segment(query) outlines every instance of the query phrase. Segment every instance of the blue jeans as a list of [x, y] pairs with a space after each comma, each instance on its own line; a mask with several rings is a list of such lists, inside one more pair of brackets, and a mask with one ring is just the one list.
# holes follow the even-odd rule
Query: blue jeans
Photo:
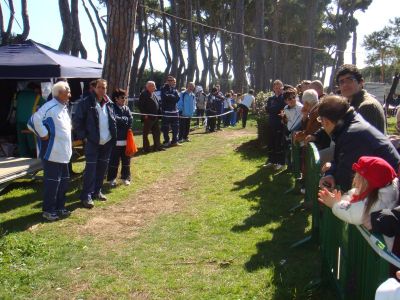
[[105, 144], [101, 145], [88, 141], [85, 145], [85, 153], [86, 163], [83, 178], [83, 186], [82, 191], [80, 195], [80, 200], [83, 201], [91, 199], [93, 195], [100, 194], [103, 183], [104, 177], [106, 173], [112, 149], [116, 141], [111, 140]]
[[59, 163], [46, 160], [42, 160], [44, 173], [44, 193], [43, 208], [43, 212], [55, 213], [56, 211], [64, 208], [66, 200], [66, 193], [68, 188], [69, 180], [69, 172], [68, 163]]

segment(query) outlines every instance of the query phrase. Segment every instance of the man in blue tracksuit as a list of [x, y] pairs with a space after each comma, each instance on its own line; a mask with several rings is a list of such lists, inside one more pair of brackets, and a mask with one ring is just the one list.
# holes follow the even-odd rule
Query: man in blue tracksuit
[[108, 165], [112, 149], [116, 142], [116, 119], [112, 101], [106, 96], [107, 86], [107, 82], [103, 79], [97, 79], [94, 92], [80, 102], [73, 117], [73, 125], [76, 133], [76, 137], [85, 141], [85, 152], [86, 162], [83, 180], [83, 187], [80, 196], [83, 206], [91, 209], [94, 205], [93, 198], [104, 201], [108, 199], [101, 191], [103, 181]]
[[68, 112], [67, 104], [71, 95], [68, 83], [64, 82], [58, 82], [53, 87], [52, 92], [53, 98], [42, 106], [29, 120], [27, 125], [29, 129], [35, 133], [38, 138], [39, 144], [39, 156], [42, 160], [44, 172], [44, 189], [43, 212], [43, 217], [49, 221], [53, 221], [57, 220], [61, 217], [67, 217], [71, 214], [65, 207], [66, 196], [69, 180], [69, 171], [68, 164], [72, 155], [71, 122]]
[[194, 94], [195, 86], [193, 82], [189, 82], [186, 90], [181, 94], [180, 99], [178, 103], [178, 106], [181, 117], [179, 121], [179, 142], [189, 142], [188, 136], [190, 131], [190, 126], [191, 118], [195, 112], [196, 104], [195, 96]]
[[[162, 121], [161, 129], [163, 133], [164, 139], [164, 144], [167, 146], [175, 146], [179, 145], [178, 141], [179, 121], [179, 112], [177, 106], [179, 100], [179, 96], [178, 92], [176, 88], [176, 80], [173, 76], [169, 75], [166, 83], [161, 89], [161, 109], [163, 114]], [[170, 143], [169, 132], [170, 126], [172, 131], [172, 140]]]

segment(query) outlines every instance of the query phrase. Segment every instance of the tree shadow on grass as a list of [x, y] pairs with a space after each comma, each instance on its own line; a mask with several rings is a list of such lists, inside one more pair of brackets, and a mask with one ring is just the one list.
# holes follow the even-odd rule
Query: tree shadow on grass
[[239, 192], [245, 188], [251, 190], [240, 197], [252, 203], [251, 214], [238, 224], [234, 225], [231, 230], [238, 234], [245, 234], [253, 228], [264, 228], [272, 238], [261, 240], [256, 245], [256, 252], [250, 256], [243, 266], [247, 272], [255, 272], [261, 269], [272, 269], [272, 275], [269, 282], [277, 287], [271, 299], [318, 299], [321, 290], [310, 292], [303, 288], [313, 279], [319, 277], [320, 263], [318, 248], [316, 244], [311, 243], [295, 248], [289, 248], [292, 244], [302, 239], [307, 235], [306, 231], [309, 225], [308, 218], [311, 212], [301, 211], [294, 213], [289, 212], [290, 208], [299, 203], [302, 197], [301, 195], [290, 195], [283, 193], [295, 182], [292, 175], [288, 170], [278, 171], [267, 168], [259, 168], [256, 172], [235, 183], [234, 192]]
[[235, 151], [241, 155], [244, 159], [251, 160], [259, 159], [264, 157], [266, 158], [267, 151], [266, 147], [262, 147], [257, 139], [253, 139], [241, 144], [241, 145], [236, 148]]
[[[21, 208], [24, 206], [31, 205], [35, 208], [42, 208], [43, 190], [43, 185], [42, 181], [25, 181], [23, 182], [16, 182], [7, 187], [8, 191], [11, 191], [11, 189], [23, 186], [32, 191], [16, 197], [7, 193], [0, 202], [0, 213], [4, 213]], [[42, 219], [42, 212], [40, 211], [28, 215], [24, 214], [12, 219], [8, 218], [0, 223], [0, 227], [6, 234], [10, 233], [23, 231], [37, 224], [47, 222]], [[66, 207], [68, 210], [73, 211], [81, 206], [80, 201], [78, 200], [80, 189], [80, 185], [82, 180], [82, 176], [76, 176], [71, 178], [69, 192], [67, 198]]]

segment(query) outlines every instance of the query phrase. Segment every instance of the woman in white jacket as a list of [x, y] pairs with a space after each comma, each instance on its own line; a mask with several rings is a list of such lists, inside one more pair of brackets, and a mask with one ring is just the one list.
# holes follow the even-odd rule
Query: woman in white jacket
[[[358, 162], [353, 164], [352, 168], [356, 173], [353, 182], [353, 188], [346, 194], [342, 196], [340, 191], [334, 190], [331, 192], [326, 188], [321, 189], [318, 194], [318, 200], [322, 203], [331, 208], [333, 213], [340, 219], [351, 224], [359, 225], [363, 225], [369, 230], [371, 230], [370, 214], [381, 209], [393, 208], [397, 205], [399, 193], [398, 180], [396, 173], [389, 163], [382, 159], [377, 157], [363, 156], [359, 158]], [[392, 250], [393, 242], [393, 238], [384, 237], [388, 248]]]

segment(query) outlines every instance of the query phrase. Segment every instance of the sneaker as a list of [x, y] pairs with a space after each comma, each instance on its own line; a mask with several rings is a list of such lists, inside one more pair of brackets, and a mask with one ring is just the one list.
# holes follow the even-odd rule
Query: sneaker
[[130, 180], [124, 180], [124, 184], [125, 186], [129, 186], [131, 184]]
[[282, 166], [284, 165], [279, 164], [275, 164], [274, 167], [275, 170], [279, 170], [284, 167]]
[[83, 206], [86, 208], [90, 209], [94, 207], [94, 203], [92, 199], [87, 199], [89, 200], [83, 200], [81, 201]]
[[270, 162], [266, 163], [262, 166], [265, 167], [269, 167], [274, 166], [274, 164]]
[[176, 143], [171, 143], [170, 147], [181, 146], [182, 146], [182, 144], [178, 142], [174, 142]]
[[106, 201], [107, 199], [107, 197], [101, 192], [98, 193], [93, 195], [93, 199], [95, 199], [101, 201]]
[[50, 222], [54, 221], [59, 220], [59, 216], [55, 213], [43, 212], [42, 216], [44, 216], [42, 217], [48, 221], [52, 221]]
[[71, 214], [72, 213], [68, 210], [64, 208], [56, 211], [58, 216], [62, 218], [66, 218], [70, 216]]
[[169, 141], [167, 142], [163, 142], [162, 146], [165, 147], [169, 147], [171, 144], [171, 142]]
[[116, 187], [117, 184], [116, 179], [112, 179], [114, 180], [109, 181], [110, 186], [112, 187]]
[[180, 139], [179, 141], [178, 139], [178, 143], [182, 144], [183, 143], [186, 141], [184, 139]]

